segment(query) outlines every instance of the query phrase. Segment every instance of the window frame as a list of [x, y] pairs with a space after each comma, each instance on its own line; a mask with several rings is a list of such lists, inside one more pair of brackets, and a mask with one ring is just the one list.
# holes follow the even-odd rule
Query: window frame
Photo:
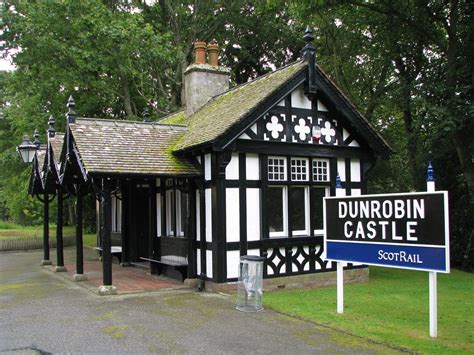
[[[312, 189], [317, 188], [324, 189], [324, 197], [331, 196], [331, 158], [323, 158], [303, 156], [278, 155], [272, 156], [268, 155], [266, 161], [266, 183], [264, 187], [267, 192], [271, 188], [282, 187], [283, 226], [283, 230], [270, 232], [269, 210], [270, 211], [268, 200], [262, 202], [267, 210], [266, 226], [265, 227], [268, 234], [263, 238], [277, 239], [275, 238], [310, 237], [319, 237], [323, 235], [325, 229], [318, 229], [313, 226], [313, 214], [316, 212], [312, 210]], [[304, 229], [300, 230], [296, 229], [289, 230], [290, 225], [291, 211], [289, 211], [290, 201], [290, 193], [292, 188], [304, 188], [304, 216], [305, 220]], [[270, 159], [279, 159], [283, 162], [284, 168], [284, 180], [270, 180], [270, 163]], [[296, 180], [292, 179], [292, 173], [293, 161], [305, 161], [307, 172], [307, 180]], [[318, 168], [326, 168], [325, 180], [315, 180], [313, 173], [313, 164], [317, 164], [317, 162], [324, 162], [325, 165]]]
[[306, 185], [307, 186], [295, 185], [294, 186], [290, 186], [289, 189], [294, 188], [303, 188], [304, 190], [304, 202], [303, 200], [305, 211], [304, 213], [305, 217], [305, 229], [301, 230], [292, 230], [291, 232], [291, 236], [311, 236], [310, 229], [311, 220], [310, 219], [310, 186]]
[[[270, 229], [269, 232], [269, 238], [277, 238], [288, 237], [288, 186], [284, 185], [270, 185], [266, 188], [270, 189], [271, 188], [281, 188], [282, 190], [282, 212], [283, 224], [282, 222], [283, 229], [282, 231], [278, 231], [270, 232]], [[267, 228], [270, 228], [269, 224]]]
[[[268, 182], [281, 182], [288, 181], [288, 166], [287, 157], [283, 156], [268, 156], [267, 159], [267, 175], [266, 177]], [[279, 172], [275, 173], [275, 171], [273, 171], [273, 168], [278, 166], [279, 165], [272, 164], [272, 172], [270, 172], [270, 159], [275, 160], [281, 160], [283, 163], [283, 172]], [[283, 179], [275, 179], [274, 176], [276, 173], [278, 175], [283, 174]], [[270, 174], [272, 174], [274, 178], [270, 179], [270, 178]]]
[[[311, 179], [313, 182], [322, 183], [330, 183], [331, 179], [330, 172], [330, 159], [324, 158], [315, 158], [311, 159]], [[325, 163], [326, 165], [326, 179], [324, 180], [316, 179], [315, 176], [321, 175], [323, 174], [315, 173], [315, 169], [324, 168], [316, 166], [315, 168], [315, 163]]]
[[[175, 228], [176, 230], [175, 220], [173, 217], [173, 208], [176, 208], [176, 203], [175, 205], [176, 197], [175, 191], [174, 187], [169, 189], [165, 190], [166, 202], [166, 212], [165, 210], [166, 218], [166, 236], [170, 236], [174, 237], [175, 235]], [[173, 204], [172, 207], [170, 202], [173, 200]]]
[[112, 195], [111, 204], [112, 215], [111, 228], [111, 232], [114, 233], [121, 233], [122, 231], [122, 222], [121, 218], [122, 210], [122, 201], [120, 197], [116, 195]]
[[[330, 194], [330, 186], [318, 185], [314, 185], [309, 188], [313, 189], [314, 188], [323, 189], [325, 190], [325, 194], [324, 197], [332, 196]], [[313, 227], [313, 232], [312, 230], [314, 236], [323, 236], [324, 234], [324, 220], [323, 222], [323, 229], [314, 229]], [[311, 191], [310, 192], [311, 194]], [[311, 209], [311, 206], [310, 207]], [[314, 211], [313, 212], [314, 214]], [[324, 219], [324, 216], [323, 217]]]
[[[290, 157], [290, 181], [298, 183], [304, 182], [308, 182], [310, 179], [309, 159], [305, 157]], [[293, 167], [293, 162], [297, 162], [295, 161], [304, 161], [305, 164], [304, 167], [306, 171], [306, 178], [304, 179], [293, 179], [293, 173], [295, 177], [299, 174], [303, 174], [302, 173], [294, 172], [292, 170], [294, 166]], [[296, 169], [299, 166], [295, 166]]]
[[184, 226], [182, 212], [182, 198], [186, 198], [186, 194], [183, 194], [183, 192], [177, 188], [175, 188], [175, 203], [176, 223], [175, 227], [176, 231], [176, 237], [184, 237]]

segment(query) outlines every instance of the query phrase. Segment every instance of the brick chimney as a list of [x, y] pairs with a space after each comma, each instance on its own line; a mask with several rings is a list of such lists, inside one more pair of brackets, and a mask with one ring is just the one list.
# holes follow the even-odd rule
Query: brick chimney
[[[185, 116], [188, 117], [209, 101], [213, 97], [229, 90], [230, 69], [219, 65], [218, 60], [219, 48], [216, 42], [207, 43], [198, 41], [194, 43], [194, 63], [189, 66], [184, 73], [184, 81], [183, 100], [185, 112]], [[206, 48], [207, 46], [208, 62], [206, 62]]]

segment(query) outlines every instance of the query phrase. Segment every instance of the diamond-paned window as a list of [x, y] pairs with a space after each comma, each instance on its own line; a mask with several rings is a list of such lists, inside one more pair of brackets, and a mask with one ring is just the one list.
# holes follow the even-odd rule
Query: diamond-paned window
[[313, 175], [313, 181], [320, 182], [325, 182], [329, 181], [330, 177], [329, 174], [329, 161], [324, 159], [315, 159], [312, 161]]
[[294, 181], [308, 181], [309, 177], [308, 170], [308, 159], [306, 158], [291, 158], [291, 180]]
[[268, 157], [268, 181], [285, 181], [286, 179], [286, 158], [284, 157]]

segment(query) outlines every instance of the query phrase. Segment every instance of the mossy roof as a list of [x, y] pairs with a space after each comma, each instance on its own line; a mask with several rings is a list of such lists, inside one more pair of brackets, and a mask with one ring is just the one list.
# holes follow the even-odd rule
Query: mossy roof
[[187, 121], [185, 117], [184, 110], [182, 110], [174, 113], [162, 118], [158, 121], [161, 125], [162, 124], [181, 125], [186, 126], [188, 121]]
[[292, 78], [305, 69], [307, 64], [302, 61], [298, 61], [270, 73], [262, 76], [250, 82], [238, 86], [222, 94], [215, 97], [188, 118], [187, 132], [177, 142], [175, 146], [175, 150], [186, 150], [204, 144], [214, 142], [231, 128], [240, 123], [250, 114], [267, 98], [277, 91]]
[[153, 122], [118, 121], [114, 120], [81, 118], [77, 118], [75, 123], [69, 125], [72, 136], [79, 152], [82, 163], [88, 173], [102, 174], [145, 175], [164, 176], [168, 175], [183, 176], [201, 175], [200, 170], [196, 163], [187, 158], [174, 156], [172, 152], [175, 143], [184, 133], [186, 127], [171, 125], [166, 125]]

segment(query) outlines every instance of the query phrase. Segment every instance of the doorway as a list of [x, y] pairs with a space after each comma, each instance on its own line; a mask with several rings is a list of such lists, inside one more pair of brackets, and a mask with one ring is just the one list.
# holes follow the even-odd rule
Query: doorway
[[146, 183], [138, 183], [133, 186], [132, 191], [131, 200], [132, 209], [130, 212], [131, 225], [130, 246], [130, 257], [132, 262], [139, 262], [141, 257], [149, 258], [150, 254], [149, 235], [150, 207], [149, 198], [149, 185]]

